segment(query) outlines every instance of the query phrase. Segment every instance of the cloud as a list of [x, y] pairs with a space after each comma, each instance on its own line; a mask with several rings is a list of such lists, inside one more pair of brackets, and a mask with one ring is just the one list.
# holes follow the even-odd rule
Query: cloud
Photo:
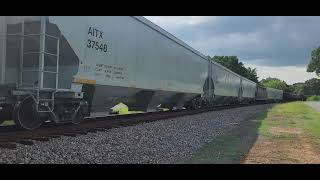
[[209, 16], [144, 16], [148, 19], [160, 26], [167, 29], [171, 29], [180, 28], [182, 24], [182, 26], [192, 26], [197, 25], [208, 22], [209, 21], [212, 23], [217, 20], [219, 19], [219, 17]]
[[272, 66], [305, 66], [309, 61], [310, 51], [320, 45], [319, 31], [320, 33], [320, 17], [260, 17], [242, 16], [238, 17], [234, 16], [222, 17], [186, 17], [182, 16], [176, 17], [163, 17], [146, 17], [159, 25], [201, 52], [207, 55], [236, 55], [245, 61], [250, 62], [260, 59], [260, 64]]
[[263, 66], [252, 64], [247, 64], [246, 66], [254, 68], [256, 68], [258, 72], [259, 80], [265, 79], [269, 77], [272, 77], [277, 78], [283, 80], [288, 84], [293, 84], [299, 82], [304, 82], [312, 78], [317, 78], [316, 74], [311, 73], [307, 73], [305, 67], [287, 66], [278, 67], [274, 66]]

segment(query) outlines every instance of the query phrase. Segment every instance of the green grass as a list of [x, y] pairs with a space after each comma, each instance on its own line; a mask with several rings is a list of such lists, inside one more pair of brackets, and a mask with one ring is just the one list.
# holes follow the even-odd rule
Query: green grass
[[308, 96], [307, 101], [320, 101], [320, 96], [319, 96], [314, 95], [309, 97]]
[[315, 111], [303, 102], [291, 102], [293, 103], [288, 103], [276, 105], [269, 109], [259, 116], [253, 121], [243, 121], [237, 128], [214, 139], [198, 151], [189, 159], [180, 163], [195, 164], [204, 164], [241, 163], [241, 162], [254, 144], [258, 136], [263, 136], [269, 138], [293, 139], [298, 136], [295, 134], [286, 133], [279, 135], [271, 134], [269, 130], [273, 127], [284, 127], [295, 128], [301, 130], [311, 143], [320, 148], [320, 113]]
[[294, 103], [289, 103], [277, 105], [271, 110], [268, 113], [267, 117], [262, 123], [259, 129], [259, 134], [266, 136], [275, 136], [270, 134], [269, 129], [272, 127], [285, 127], [301, 129], [310, 136], [319, 137], [320, 139], [320, 113], [315, 111], [309, 106], [302, 102], [292, 102]]
[[10, 126], [15, 125], [14, 121], [12, 120], [8, 120], [6, 121], [5, 121], [1, 124], [0, 125], [1, 126]]

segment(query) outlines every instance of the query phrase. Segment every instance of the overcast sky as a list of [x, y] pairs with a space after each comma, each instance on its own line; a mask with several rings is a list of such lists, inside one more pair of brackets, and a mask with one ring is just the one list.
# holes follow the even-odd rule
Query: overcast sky
[[254, 16], [226, 16], [228, 17], [220, 16], [216, 17], [210, 16], [146, 16], [145, 17], [201, 52], [206, 55], [214, 56], [215, 55], [235, 55], [239, 57], [240, 61], [244, 62], [246, 66], [257, 68], [260, 79], [265, 78], [270, 76], [280, 78], [290, 84], [307, 80], [317, 76], [306, 72], [306, 67], [309, 61], [311, 51], [320, 45], [320, 17], [282, 17], [270, 16], [272, 17]]

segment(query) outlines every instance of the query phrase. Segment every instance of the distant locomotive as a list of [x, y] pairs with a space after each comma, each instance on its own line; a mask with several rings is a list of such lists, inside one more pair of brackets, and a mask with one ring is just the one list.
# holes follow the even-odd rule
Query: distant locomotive
[[283, 91], [269, 88], [263, 88], [251, 81], [214, 62], [209, 61], [207, 57], [143, 17], [129, 16], [83, 17], [61, 16], [21, 17], [0, 17], [0, 122], [7, 119], [13, 119], [19, 125], [30, 130], [38, 128], [44, 122], [48, 120], [58, 123], [71, 122], [77, 124], [84, 120], [88, 116], [104, 116], [109, 114], [112, 107], [121, 102], [129, 106], [131, 110], [148, 111], [156, 111], [160, 107], [172, 109], [213, 107], [214, 106], [243, 103], [254, 103], [258, 101], [269, 101], [278, 102], [283, 99]]

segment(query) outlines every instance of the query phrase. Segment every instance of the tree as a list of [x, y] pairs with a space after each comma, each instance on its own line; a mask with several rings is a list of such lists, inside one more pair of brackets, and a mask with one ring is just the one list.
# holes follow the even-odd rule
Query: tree
[[305, 83], [296, 83], [291, 86], [290, 87], [291, 91], [289, 91], [295, 94], [304, 95], [306, 94], [306, 87]]
[[305, 84], [305, 88], [304, 93], [307, 95], [320, 95], [320, 79], [314, 78], [311, 79], [306, 81]]
[[293, 93], [303, 95], [320, 95], [320, 79], [315, 78], [311, 78], [313, 79], [308, 80], [303, 83], [296, 83], [290, 86], [289, 87], [290, 92]]
[[246, 74], [248, 75], [244, 76], [251, 80], [257, 83], [259, 82], [258, 79], [257, 72], [256, 68], [252, 69], [253, 68], [248, 67], [247, 70]]
[[229, 69], [234, 72], [240, 75], [257, 83], [258, 83], [257, 70], [255, 69], [250, 68], [246, 68], [242, 62], [239, 62], [239, 60], [237, 56], [218, 56], [210, 57], [209, 55], [209, 59], [218, 63]]
[[240, 66], [244, 64], [239, 64], [239, 60], [238, 60], [237, 56], [215, 56], [210, 59], [216, 62], [233, 71], [234, 72], [239, 73], [240, 69]]
[[315, 49], [314, 49], [311, 54], [311, 59], [309, 64], [307, 68], [307, 72], [314, 72], [318, 75], [316, 76], [320, 76], [320, 47], [319, 47]]
[[284, 81], [279, 80], [281, 79], [273, 78], [269, 77], [269, 78], [261, 80], [260, 84], [264, 86], [265, 87], [273, 88], [275, 89], [279, 89], [287, 92], [291, 90], [288, 87], [287, 83]]

